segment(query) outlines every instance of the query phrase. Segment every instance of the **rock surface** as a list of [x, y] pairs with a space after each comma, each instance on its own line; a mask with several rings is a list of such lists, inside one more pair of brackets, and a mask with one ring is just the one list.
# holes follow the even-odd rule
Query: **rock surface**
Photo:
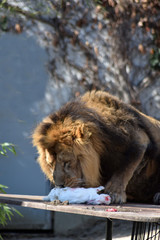
[[137, 15], [139, 23], [134, 28], [132, 18], [128, 19], [119, 25], [119, 29], [113, 29], [112, 20], [106, 17], [106, 14], [98, 7], [94, 5], [92, 1], [74, 0], [66, 2], [65, 8], [56, 1], [48, 1], [45, 5], [43, 1], [38, 1], [35, 5], [34, 1], [18, 1], [7, 0], [8, 4], [16, 6], [21, 10], [21, 14], [11, 15], [4, 11], [1, 12], [1, 16], [7, 16], [8, 29], [16, 32], [20, 34], [20, 30], [25, 31], [30, 35], [33, 35], [46, 50], [48, 54], [48, 63], [47, 65], [50, 76], [50, 80], [46, 89], [44, 99], [35, 106], [35, 111], [41, 111], [45, 115], [52, 110], [57, 110], [63, 103], [87, 90], [94, 89], [101, 89], [106, 90], [116, 95], [126, 102], [134, 104], [148, 114], [160, 119], [160, 101], [159, 96], [160, 80], [159, 73], [152, 70], [150, 63], [150, 52], [153, 47], [153, 34], [150, 28], [147, 33], [141, 26], [141, 16]]

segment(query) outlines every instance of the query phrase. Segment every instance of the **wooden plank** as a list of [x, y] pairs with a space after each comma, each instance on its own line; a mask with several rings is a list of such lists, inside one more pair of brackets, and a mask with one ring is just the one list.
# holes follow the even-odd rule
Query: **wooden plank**
[[[46, 202], [42, 201], [43, 197], [44, 196], [39, 196], [17, 195], [8, 195], [0, 194], [0, 202], [24, 207], [35, 208], [45, 210], [61, 212], [77, 214], [93, 216], [106, 218], [117, 219], [133, 221], [150, 222], [156, 222], [160, 221], [160, 207], [158, 206], [153, 205], [125, 204], [121, 205], [97, 206], [81, 204], [80, 205], [76, 204], [72, 205], [59, 205], [55, 206], [50, 202]], [[111, 211], [115, 209], [115, 211]]]
[[10, 198], [15, 199], [13, 198], [17, 199], [32, 200], [38, 200], [42, 201], [44, 197], [45, 196], [30, 195], [26, 195], [12, 194], [0, 194], [0, 199], [2, 196], [2, 198], [6, 197], [4, 198]]

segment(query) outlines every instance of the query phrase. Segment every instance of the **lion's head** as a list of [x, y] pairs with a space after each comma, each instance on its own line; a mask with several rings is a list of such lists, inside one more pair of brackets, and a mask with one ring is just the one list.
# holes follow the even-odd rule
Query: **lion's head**
[[98, 142], [99, 137], [94, 135], [98, 134], [93, 123], [89, 122], [84, 123], [81, 119], [75, 120], [68, 116], [62, 118], [61, 114], [50, 115], [50, 116], [46, 118], [38, 125], [33, 134], [33, 144], [37, 147], [39, 155], [38, 161], [40, 165], [42, 170], [45, 174], [49, 180], [58, 186], [81, 187], [81, 186], [88, 187], [95, 187], [100, 185], [100, 162], [99, 155], [102, 150], [102, 146], [101, 142]]

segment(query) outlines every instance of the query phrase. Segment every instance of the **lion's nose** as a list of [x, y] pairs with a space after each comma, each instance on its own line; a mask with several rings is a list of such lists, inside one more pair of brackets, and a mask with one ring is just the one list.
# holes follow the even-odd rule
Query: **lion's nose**
[[65, 184], [65, 178], [63, 169], [61, 165], [62, 164], [56, 163], [55, 168], [53, 174], [53, 178], [56, 186], [64, 186]]
[[63, 178], [58, 177], [55, 173], [53, 176], [55, 185], [57, 187], [63, 188], [64, 187], [64, 183]]

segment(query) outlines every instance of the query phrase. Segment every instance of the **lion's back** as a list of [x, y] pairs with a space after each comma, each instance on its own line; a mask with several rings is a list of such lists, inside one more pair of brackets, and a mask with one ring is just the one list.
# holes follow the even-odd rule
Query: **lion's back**
[[90, 91], [92, 92], [88, 92], [81, 97], [81, 101], [85, 103], [85, 106], [94, 110], [98, 115], [102, 117], [106, 124], [116, 128], [120, 130], [118, 126], [126, 126], [135, 127], [138, 123], [133, 110], [131, 106], [120, 101], [117, 97], [113, 96], [106, 92], [102, 91]]

